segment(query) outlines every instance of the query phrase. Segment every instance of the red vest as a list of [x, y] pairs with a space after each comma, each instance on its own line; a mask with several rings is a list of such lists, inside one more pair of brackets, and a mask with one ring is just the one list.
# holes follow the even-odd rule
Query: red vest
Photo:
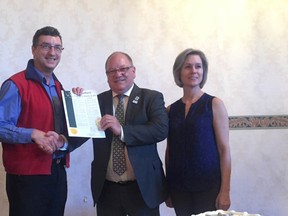
[[[17, 127], [34, 128], [45, 132], [54, 131], [54, 122], [52, 104], [50, 98], [42, 84], [34, 80], [29, 80], [25, 78], [25, 70], [14, 75], [10, 78], [17, 86], [21, 99], [21, 112], [17, 123]], [[2, 143], [3, 149], [3, 162], [6, 172], [10, 174], [29, 175], [51, 174], [52, 155], [46, 153], [39, 149], [35, 143], [15, 144]], [[55, 83], [59, 98], [61, 98], [61, 85], [59, 81], [55, 80]], [[66, 163], [69, 167], [68, 156]]]

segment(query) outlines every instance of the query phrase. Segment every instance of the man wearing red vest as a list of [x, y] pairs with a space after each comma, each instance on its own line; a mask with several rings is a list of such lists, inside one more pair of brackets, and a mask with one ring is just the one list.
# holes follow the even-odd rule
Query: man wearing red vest
[[25, 70], [13, 75], [3, 83], [0, 92], [0, 139], [3, 149], [3, 162], [6, 173], [6, 190], [9, 202], [9, 216], [63, 216], [67, 195], [67, 180], [65, 168], [69, 166], [69, 152], [75, 148], [69, 145], [66, 140], [67, 132], [61, 95], [62, 86], [53, 72], [60, 61], [63, 48], [61, 36], [57, 29], [47, 26], [36, 31], [33, 40], [32, 49], [33, 59], [29, 60]]

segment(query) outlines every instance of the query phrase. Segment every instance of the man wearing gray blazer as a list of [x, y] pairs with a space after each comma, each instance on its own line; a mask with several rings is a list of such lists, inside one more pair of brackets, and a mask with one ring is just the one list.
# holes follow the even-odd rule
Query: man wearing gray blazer
[[[103, 139], [99, 138], [93, 138], [94, 159], [92, 163], [92, 169], [91, 188], [94, 201], [97, 205], [97, 216], [159, 216], [159, 206], [167, 197], [166, 183], [162, 163], [159, 157], [156, 144], [166, 138], [168, 133], [168, 118], [165, 107], [162, 93], [152, 90], [140, 88], [133, 82], [136, 76], [136, 69], [131, 58], [128, 54], [121, 52], [114, 52], [107, 59], [105, 66], [108, 83], [111, 89], [100, 94], [98, 96], [102, 117], [99, 123], [99, 127], [104, 130], [107, 137]], [[120, 99], [119, 95], [123, 97], [124, 113], [124, 122], [114, 115], [118, 112], [116, 107]], [[116, 147], [116, 143], [115, 138], [122, 147]]]

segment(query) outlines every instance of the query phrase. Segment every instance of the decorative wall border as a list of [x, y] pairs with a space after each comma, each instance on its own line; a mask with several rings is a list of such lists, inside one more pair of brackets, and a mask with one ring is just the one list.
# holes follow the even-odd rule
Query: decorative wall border
[[274, 115], [270, 116], [266, 115], [261, 115], [257, 116], [230, 116], [229, 119], [229, 127], [231, 130], [244, 129], [287, 129], [288, 127], [288, 115]]

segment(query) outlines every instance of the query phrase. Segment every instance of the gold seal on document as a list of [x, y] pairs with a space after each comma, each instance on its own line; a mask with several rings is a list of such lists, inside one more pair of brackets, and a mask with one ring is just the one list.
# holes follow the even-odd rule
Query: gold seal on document
[[78, 132], [77, 128], [70, 128], [70, 132], [73, 134], [77, 134]]
[[98, 129], [98, 130], [102, 130], [100, 123], [101, 119], [102, 118], [97, 118], [95, 122]]

